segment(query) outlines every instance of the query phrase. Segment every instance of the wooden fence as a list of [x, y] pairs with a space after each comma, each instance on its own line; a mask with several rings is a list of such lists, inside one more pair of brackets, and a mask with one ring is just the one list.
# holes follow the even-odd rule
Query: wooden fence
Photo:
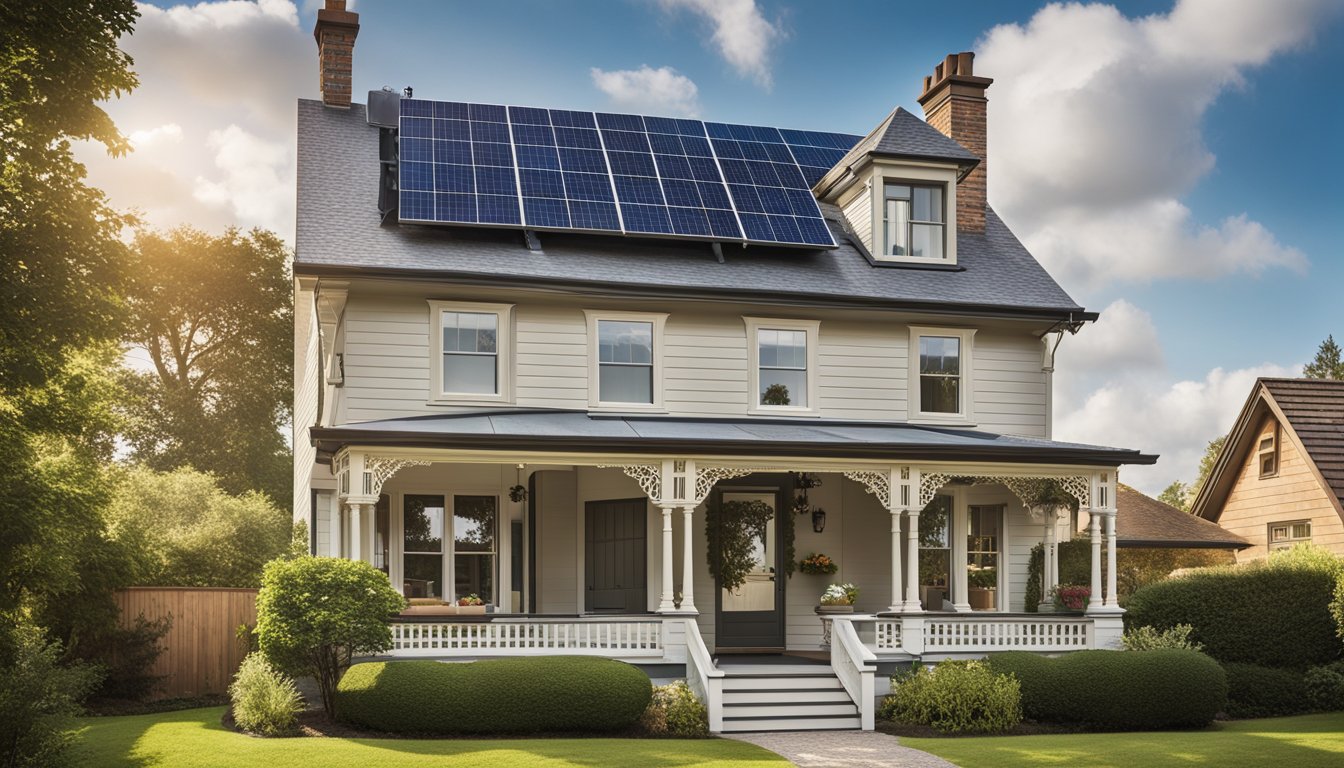
[[155, 663], [152, 673], [163, 678], [155, 694], [156, 698], [190, 697], [225, 693], [247, 650], [235, 635], [240, 624], [255, 625], [257, 589], [166, 587], [134, 587], [117, 592], [116, 596], [122, 626], [129, 626], [141, 613], [149, 621], [171, 616], [172, 626], [160, 642], [164, 650]]

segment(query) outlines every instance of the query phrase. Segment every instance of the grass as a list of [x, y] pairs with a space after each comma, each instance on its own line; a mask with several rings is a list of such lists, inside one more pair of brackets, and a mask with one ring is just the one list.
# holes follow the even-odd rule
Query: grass
[[574, 739], [455, 739], [451, 740], [351, 739], [324, 737], [273, 739], [254, 738], [226, 729], [220, 723], [223, 706], [156, 714], [83, 719], [75, 751], [78, 764], [92, 766], [173, 766], [177, 768], [220, 768], [263, 765], [269, 768], [318, 765], [328, 768], [360, 768], [432, 766], [470, 766], [559, 768], [569, 766], [649, 766], [657, 768], [787, 768], [790, 764], [776, 754], [743, 742], [722, 739], [676, 740], [584, 738]]
[[1344, 713], [1323, 714], [1218, 723], [1206, 730], [1189, 731], [950, 738], [901, 738], [901, 744], [938, 755], [964, 768], [1016, 768], [1020, 766], [1109, 766], [1157, 768], [1168, 766], [1222, 768], [1258, 768], [1265, 766], [1304, 768], [1344, 766]]

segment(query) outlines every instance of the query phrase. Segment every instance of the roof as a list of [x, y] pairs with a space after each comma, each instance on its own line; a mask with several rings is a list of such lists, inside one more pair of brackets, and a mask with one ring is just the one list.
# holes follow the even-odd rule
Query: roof
[[1267, 416], [1272, 416], [1280, 425], [1286, 438], [1295, 441], [1312, 473], [1330, 498], [1337, 512], [1344, 517], [1344, 381], [1318, 379], [1262, 378], [1257, 380], [1224, 445], [1206, 483], [1195, 499], [1192, 510], [1201, 517], [1216, 521], [1256, 439], [1259, 426]]
[[674, 451], [735, 455], [862, 458], [884, 460], [1008, 461], [1031, 463], [1065, 463], [1104, 466], [1155, 463], [1157, 457], [1136, 451], [996, 434], [974, 430], [840, 420], [788, 419], [729, 419], [603, 414], [571, 410], [474, 411], [456, 414], [413, 417], [309, 428], [312, 441], [321, 451], [334, 452], [345, 444], [421, 447], [466, 448], [480, 450], [600, 451], [616, 453], [663, 453]]
[[982, 160], [957, 142], [931, 126], [927, 122], [898, 106], [886, 119], [852, 148], [829, 173], [818, 182], [816, 189], [826, 190], [852, 166], [865, 156], [870, 154], [882, 157], [952, 161], [968, 171]]
[[1148, 496], [1131, 487], [1120, 484], [1116, 500], [1117, 507], [1116, 528], [1117, 546], [1135, 548], [1211, 548], [1242, 549], [1252, 545], [1249, 541], [1224, 529], [1215, 523], [1203, 519]]
[[345, 110], [324, 107], [320, 101], [298, 101], [298, 187], [295, 274], [303, 275], [369, 275], [499, 283], [677, 297], [764, 300], [779, 304], [861, 305], [918, 311], [1060, 319], [1093, 318], [1063, 291], [994, 213], [988, 210], [985, 233], [958, 232], [958, 268], [906, 268], [874, 265], [840, 224], [839, 210], [823, 203], [822, 210], [841, 247], [823, 250], [755, 246], [723, 248], [724, 262], [720, 263], [706, 244], [672, 240], [641, 240], [566, 233], [542, 233], [540, 250], [530, 250], [516, 231], [402, 224], [381, 226], [377, 206], [379, 186], [378, 128], [367, 124], [363, 104]]

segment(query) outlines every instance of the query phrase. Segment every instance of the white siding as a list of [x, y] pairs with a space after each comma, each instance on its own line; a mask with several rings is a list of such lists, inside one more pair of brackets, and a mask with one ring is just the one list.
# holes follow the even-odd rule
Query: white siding
[[867, 187], [860, 187], [860, 192], [843, 206], [842, 211], [845, 220], [859, 241], [863, 243], [871, 254], [875, 251], [873, 241], [873, 217], [871, 205], [871, 193]]
[[537, 588], [537, 611], [543, 613], [573, 614], [578, 612], [578, 556], [576, 523], [578, 515], [576, 507], [577, 489], [576, 473], [571, 471], [545, 471], [537, 474], [536, 488], [538, 513], [536, 518]]
[[313, 291], [300, 289], [300, 281], [294, 280], [294, 389], [295, 397], [291, 438], [294, 460], [292, 515], [295, 520], [309, 521], [311, 509], [311, 478], [317, 451], [308, 438], [308, 427], [316, 423], [318, 414], [319, 370], [320, 366], [317, 329], [315, 320]]
[[1012, 335], [982, 331], [976, 334], [974, 345], [974, 398], [975, 417], [979, 428], [987, 431], [1035, 437], [1045, 437], [1048, 406], [1046, 375], [1042, 370], [1041, 343], [1032, 335], [1024, 334]]
[[819, 373], [820, 402], [823, 417], [853, 419], [904, 420], [907, 412], [908, 366], [908, 333], [904, 324], [881, 325], [848, 321], [823, 321], [820, 328]]

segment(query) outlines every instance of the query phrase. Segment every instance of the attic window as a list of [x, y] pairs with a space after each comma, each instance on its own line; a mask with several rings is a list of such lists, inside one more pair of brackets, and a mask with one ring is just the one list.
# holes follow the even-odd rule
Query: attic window
[[1311, 520], [1300, 520], [1281, 523], [1273, 523], [1269, 524], [1268, 543], [1269, 550], [1289, 549], [1298, 544], [1311, 543]]
[[1259, 469], [1259, 477], [1263, 479], [1277, 476], [1279, 460], [1277, 432], [1277, 424], [1275, 429], [1268, 434], [1261, 437], [1257, 450], [1257, 458]]
[[945, 188], [941, 185], [898, 183], [886, 182], [883, 186], [883, 231], [882, 253], [885, 258], [937, 261], [946, 260], [945, 223], [946, 219]]

